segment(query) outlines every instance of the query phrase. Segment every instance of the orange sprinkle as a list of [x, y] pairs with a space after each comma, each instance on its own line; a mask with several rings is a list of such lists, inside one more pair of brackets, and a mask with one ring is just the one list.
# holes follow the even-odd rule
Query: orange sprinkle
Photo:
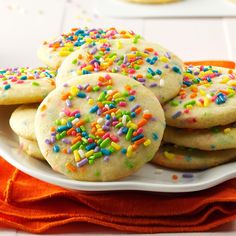
[[47, 108], [46, 104], [45, 106], [44, 104], [40, 109], [41, 111], [45, 111]]
[[86, 92], [91, 92], [92, 90], [92, 86], [89, 86], [86, 88]]
[[115, 108], [113, 108], [107, 111], [102, 113], [103, 116], [107, 115], [105, 114], [110, 114], [114, 112], [114, 113], [119, 109]]
[[125, 85], [125, 89], [128, 91], [132, 89], [130, 85]]
[[137, 125], [139, 126], [137, 127], [141, 127], [144, 126], [147, 122], [147, 120], [146, 119], [142, 119]]
[[83, 59], [83, 57], [80, 53], [78, 56], [78, 59]]
[[145, 136], [144, 138], [142, 138], [134, 142], [134, 144], [138, 146], [139, 145], [145, 142], [146, 140]]
[[106, 81], [104, 77], [100, 76], [99, 75], [98, 81], [103, 82], [105, 82]]
[[67, 135], [71, 135], [71, 134], [75, 129], [73, 127], [68, 130], [67, 131]]
[[226, 95], [230, 94], [229, 93], [228, 91], [220, 89], [219, 91], [225, 94]]
[[192, 93], [190, 96], [190, 98], [194, 98], [197, 97], [197, 93]]
[[137, 48], [135, 47], [131, 47], [130, 50], [133, 51], [137, 51]]
[[64, 149], [61, 151], [65, 154], [67, 154], [67, 150], [65, 149]]
[[137, 150], [138, 146], [137, 148], [137, 145], [135, 145], [135, 142], [132, 146], [132, 150], [135, 150], [133, 151]]
[[97, 102], [98, 107], [100, 108], [104, 107], [103, 106], [102, 102]]
[[76, 169], [71, 163], [67, 163], [66, 166], [71, 172], [75, 172], [76, 170]]
[[145, 48], [144, 52], [145, 51], [152, 52], [155, 50], [152, 48]]
[[142, 110], [142, 108], [140, 107], [136, 109], [135, 112], [137, 114], [139, 114]]
[[56, 126], [55, 128], [54, 126], [50, 128], [51, 133], [52, 132], [55, 132], [56, 130]]
[[148, 120], [152, 118], [152, 114], [146, 113], [144, 115], [143, 113], [143, 118]]
[[81, 120], [76, 123], [76, 127], [78, 127], [84, 124], [86, 122], [83, 120]]
[[68, 92], [64, 94], [60, 97], [62, 98], [60, 99], [65, 100], [70, 96], [70, 93]]
[[74, 144], [81, 140], [81, 136], [77, 136], [77, 137], [72, 139], [71, 143]]

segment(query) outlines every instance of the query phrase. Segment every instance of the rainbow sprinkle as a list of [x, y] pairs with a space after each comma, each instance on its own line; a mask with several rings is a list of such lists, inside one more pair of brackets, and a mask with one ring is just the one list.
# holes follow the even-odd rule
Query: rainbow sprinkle
[[48, 42], [46, 41], [44, 42], [44, 46], [46, 46], [53, 50], [53, 51], [57, 51], [59, 56], [64, 57], [68, 56], [70, 54], [77, 48], [83, 45], [83, 44], [95, 42], [101, 42], [105, 39], [127, 38], [133, 38], [136, 42], [140, 36], [135, 34], [133, 31], [127, 31], [123, 30], [119, 31], [115, 28], [101, 29], [102, 28], [94, 29], [90, 29], [86, 27], [84, 28], [72, 28], [70, 32], [65, 34], [61, 34], [59, 38], [52, 42]]
[[[147, 148], [152, 142], [159, 141], [159, 135], [155, 132], [152, 133], [152, 140], [145, 136], [145, 125], [156, 120], [149, 110], [143, 110], [140, 104], [136, 104], [136, 90], [129, 85], [124, 86], [124, 91], [119, 91], [113, 88], [112, 83], [112, 78], [108, 73], [104, 76], [98, 76], [97, 85], [93, 86], [89, 84], [83, 86], [81, 85], [69, 87], [69, 92], [62, 94], [61, 99], [65, 105], [63, 109], [60, 113], [59, 119], [55, 120], [55, 126], [51, 127], [51, 137], [45, 140], [46, 144], [52, 147], [53, 152], [62, 152], [66, 154], [73, 154], [77, 169], [85, 165], [92, 165], [98, 158], [102, 158], [106, 163], [111, 158], [113, 153], [120, 153], [130, 159], [141, 146]], [[80, 99], [82, 103], [87, 103], [90, 107], [88, 114], [82, 114], [79, 109], [73, 109], [71, 105], [75, 99]], [[99, 94], [96, 99], [91, 99], [90, 93], [98, 92]], [[125, 165], [129, 168], [133, 168], [133, 164], [127, 160]], [[76, 168], [73, 169], [67, 162], [66, 166], [70, 170], [76, 171]], [[129, 145], [122, 144], [121, 139], [126, 140]], [[128, 103], [133, 103], [130, 109], [126, 108]], [[65, 144], [70, 147], [64, 148]], [[97, 116], [93, 120], [94, 115]], [[68, 99], [70, 102], [68, 105]]]
[[25, 68], [12, 68], [0, 69], [0, 81], [1, 83], [0, 90], [7, 90], [11, 89], [14, 84], [23, 84], [27, 82], [31, 82], [32, 86], [37, 86], [41, 85], [37, 82], [37, 80], [44, 79], [50, 79], [53, 84], [54, 84], [54, 79], [56, 75], [56, 71], [49, 68], [40, 67], [38, 68], [33, 69], [28, 67], [23, 67]]

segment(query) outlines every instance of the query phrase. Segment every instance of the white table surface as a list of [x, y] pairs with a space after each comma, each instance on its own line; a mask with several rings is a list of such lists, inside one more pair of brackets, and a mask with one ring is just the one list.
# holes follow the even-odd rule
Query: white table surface
[[[35, 53], [37, 48], [43, 40], [66, 31], [73, 27], [81, 26], [100, 27], [116, 27], [120, 29], [131, 29], [140, 34], [150, 41], [158, 42], [171, 50], [180, 56], [184, 61], [209, 59], [222, 60], [236, 60], [236, 18], [208, 18], [148, 19], [122, 19], [104, 18], [96, 16], [93, 12], [93, 2], [99, 0], [40, 0], [36, 1], [30, 0], [0, 0], [0, 67], [25, 66], [35, 66], [40, 65]], [[51, 235], [57, 234], [66, 235], [82, 235], [86, 234], [93, 235], [118, 235], [121, 233], [99, 227], [86, 224], [79, 224], [79, 228], [80, 234], [78, 234], [78, 225], [67, 226], [53, 231]], [[183, 235], [236, 235], [236, 222], [232, 222], [212, 231], [208, 233], [188, 233]], [[0, 228], [0, 236], [30, 235], [26, 233], [9, 229]], [[157, 235], [174, 236], [181, 234], [159, 234]]]

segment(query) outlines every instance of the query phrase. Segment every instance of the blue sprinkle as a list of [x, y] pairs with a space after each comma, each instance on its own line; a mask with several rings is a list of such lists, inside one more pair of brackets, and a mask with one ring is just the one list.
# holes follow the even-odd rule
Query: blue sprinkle
[[128, 132], [128, 128], [126, 127], [122, 127], [122, 133], [125, 134]]
[[86, 98], [86, 94], [82, 92], [78, 92], [77, 95], [78, 97], [82, 98]]
[[131, 95], [130, 97], [129, 95], [129, 101], [131, 101], [135, 100], [135, 96]]
[[54, 77], [49, 73], [50, 72], [45, 71], [45, 75], [50, 78]]
[[81, 129], [80, 128], [76, 128], [76, 132], [79, 133], [81, 132]]
[[162, 71], [158, 69], [156, 70], [156, 74], [161, 75], [162, 73]]
[[181, 74], [181, 71], [179, 67], [177, 66], [173, 66], [172, 69], [173, 71], [179, 74]]
[[80, 112], [79, 114], [78, 112], [75, 116], [76, 118], [80, 118], [81, 116]]
[[226, 98], [224, 94], [220, 93], [217, 95], [216, 101], [215, 99], [216, 104], [220, 105], [221, 104], [225, 103], [226, 102]]
[[91, 74], [91, 72], [87, 70], [82, 70], [82, 73], [83, 75], [87, 74]]
[[99, 108], [96, 104], [95, 106], [94, 106], [90, 109], [90, 113], [96, 113]]
[[21, 75], [20, 80], [27, 80], [27, 76], [22, 76]]
[[101, 148], [101, 150], [102, 154], [106, 156], [111, 155], [111, 151], [107, 149], [103, 148]]
[[136, 117], [136, 113], [135, 112], [131, 112], [131, 117], [134, 118]]
[[7, 90], [11, 88], [11, 86], [12, 85], [8, 84], [4, 86], [4, 90]]
[[105, 118], [108, 120], [112, 119], [110, 118], [112, 117], [108, 114], [106, 114]]
[[117, 107], [113, 104], [109, 104], [109, 108], [112, 109], [112, 108], [116, 108]]
[[121, 152], [123, 153], [121, 154], [126, 154], [127, 153], [127, 149], [123, 148], [122, 148]]
[[60, 151], [60, 147], [58, 145], [54, 145], [53, 147], [53, 151], [57, 153], [58, 152]]
[[154, 141], [155, 139], [155, 141], [159, 139], [157, 138], [159, 138], [157, 133], [152, 133], [152, 137]]
[[92, 143], [88, 145], [85, 147], [86, 150], [89, 151], [95, 148], [96, 147], [96, 143]]
[[134, 136], [131, 140], [131, 142], [134, 142], [144, 137], [144, 135], [142, 134], [138, 134], [140, 135]]
[[172, 118], [175, 119], [179, 117], [180, 115], [181, 117], [182, 112], [181, 111], [177, 111], [173, 116], [172, 114]]
[[155, 74], [155, 72], [149, 67], [147, 70], [147, 72], [151, 74], [153, 77]]
[[184, 81], [183, 84], [189, 87], [190, 86], [193, 84], [191, 81]]
[[62, 125], [64, 126], [60, 126], [57, 128], [57, 132], [61, 132], [69, 129], [70, 128], [66, 125]]

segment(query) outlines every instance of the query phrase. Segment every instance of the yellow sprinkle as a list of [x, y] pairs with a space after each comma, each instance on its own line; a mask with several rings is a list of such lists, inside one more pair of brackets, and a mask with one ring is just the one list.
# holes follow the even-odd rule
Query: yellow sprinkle
[[175, 156], [176, 155], [167, 151], [164, 151], [164, 155], [167, 159], [172, 160]]
[[73, 152], [75, 159], [76, 163], [77, 162], [81, 160], [80, 154], [79, 156], [78, 150], [74, 150]]
[[127, 127], [130, 128], [137, 129], [137, 125], [134, 123], [130, 121], [127, 123]]
[[104, 129], [101, 128], [97, 129], [97, 132], [102, 132], [103, 130]]
[[226, 83], [231, 86], [236, 86], [236, 81], [235, 80], [231, 80]]
[[82, 70], [77, 70], [77, 74], [80, 75], [82, 75]]
[[70, 90], [70, 92], [72, 96], [76, 96], [79, 90], [76, 86], [72, 86]]
[[203, 85], [206, 87], [210, 87], [212, 85], [209, 83]]
[[190, 79], [194, 79], [194, 75], [189, 73], [184, 73], [184, 76], [186, 76]]
[[119, 98], [119, 97], [122, 95], [118, 92], [114, 94], [113, 97], [115, 99]]
[[225, 128], [224, 131], [225, 134], [227, 134], [232, 130], [229, 128]]
[[204, 107], [210, 106], [209, 105], [211, 100], [207, 97], [204, 97]]
[[85, 39], [86, 43], [91, 43], [92, 41], [92, 39], [91, 38], [87, 38]]
[[194, 107], [190, 104], [185, 107], [190, 110]]
[[223, 84], [227, 83], [230, 79], [227, 77], [223, 77], [225, 78], [221, 78], [223, 79], [219, 82], [222, 84]]
[[132, 54], [127, 54], [127, 56], [129, 59], [133, 59], [136, 58], [136, 55]]
[[151, 144], [151, 140], [149, 139], [147, 139], [144, 143], [144, 145], [145, 147], [150, 145]]
[[200, 91], [199, 89], [200, 94], [203, 96], [207, 95], [206, 94], [206, 92], [205, 91], [201, 89]]
[[89, 105], [94, 105], [94, 100], [93, 99], [89, 99], [88, 102]]
[[91, 156], [92, 154], [93, 156], [94, 150], [91, 150], [85, 153], [85, 157], [87, 157], [87, 158]]
[[197, 106], [202, 107], [203, 105], [201, 102], [197, 101], [196, 102]]
[[108, 42], [108, 40], [104, 38], [103, 38], [99, 40], [99, 43], [104, 43]]
[[121, 146], [114, 142], [111, 142], [111, 146], [117, 150], [118, 152], [121, 148]]
[[69, 51], [60, 51], [59, 53], [59, 57], [60, 56], [64, 57], [69, 55], [71, 52]]
[[93, 66], [91, 65], [89, 65], [83, 68], [83, 70], [93, 71], [91, 70], [93, 70]]
[[63, 118], [62, 120], [61, 118], [61, 125], [63, 125], [67, 124], [67, 120]]
[[116, 115], [113, 111], [111, 114], [112, 117], [115, 117]]
[[69, 42], [65, 43], [64, 46], [68, 48], [73, 47], [73, 44]]
[[122, 49], [123, 47], [122, 43], [119, 39], [117, 42], [117, 47], [118, 49]]
[[169, 62], [169, 59], [167, 57], [161, 56], [160, 59], [161, 62]]
[[126, 157], [127, 155], [127, 157], [131, 157], [133, 153], [132, 147], [130, 144], [127, 149]]

